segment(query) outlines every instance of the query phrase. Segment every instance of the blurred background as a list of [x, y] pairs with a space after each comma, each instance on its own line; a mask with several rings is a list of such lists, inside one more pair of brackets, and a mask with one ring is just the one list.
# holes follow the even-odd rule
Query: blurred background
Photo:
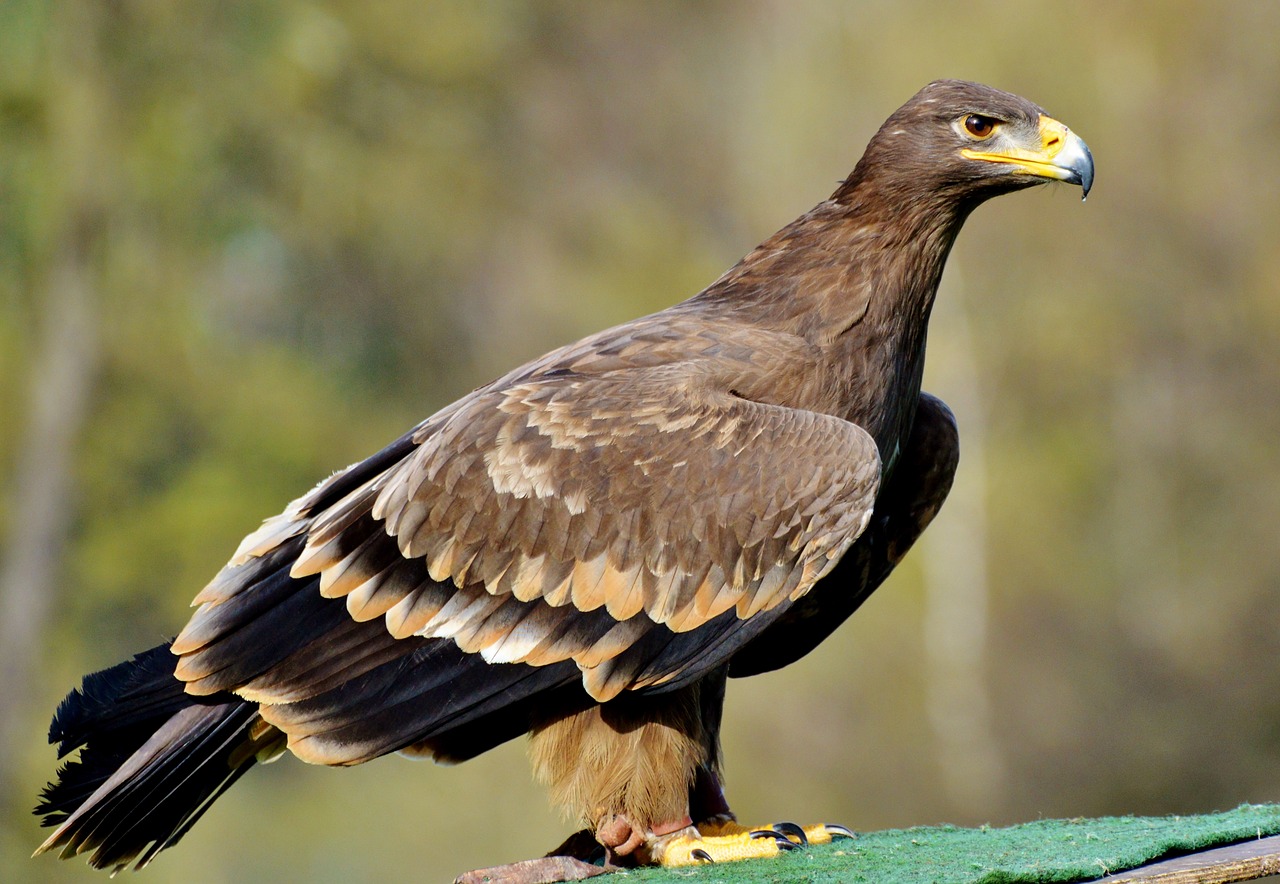
[[[917, 549], [866, 607], [816, 653], [784, 671], [731, 684], [725, 729], [730, 798], [743, 820], [830, 820], [865, 829], [934, 823], [1005, 824], [1042, 817], [1190, 813], [1280, 799], [1280, 530], [1280, 3], [1213, 0], [1007, 2], [421, 2], [62, 2], [6, 0], [0, 6], [0, 864], [6, 881], [91, 881], [84, 863], [25, 859], [44, 835], [28, 812], [55, 765], [44, 735], [53, 706], [81, 677], [175, 633], [189, 601], [251, 528], [330, 472], [369, 454], [436, 409], [527, 357], [694, 294], [757, 242], [832, 192], [883, 119], [931, 78], [974, 78], [1030, 97], [1084, 136], [1097, 158], [1097, 188], [1084, 206], [1075, 187], [1041, 188], [984, 206], [959, 238], [934, 315], [927, 385], [958, 412], [966, 452], [952, 499]], [[391, 757], [354, 770], [314, 769], [289, 758], [247, 777], [146, 874], [150, 882], [431, 880], [544, 852], [574, 827], [549, 809], [517, 742], [453, 770]]]

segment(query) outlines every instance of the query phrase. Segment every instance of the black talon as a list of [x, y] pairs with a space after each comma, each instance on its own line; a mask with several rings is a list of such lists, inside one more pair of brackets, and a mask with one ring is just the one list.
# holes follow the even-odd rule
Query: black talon
[[790, 850], [799, 849], [800, 845], [797, 844], [781, 832], [773, 829], [757, 830], [750, 832], [751, 839], [773, 838], [779, 850]]
[[850, 829], [844, 826], [836, 824], [823, 824], [824, 829], [833, 840], [838, 837], [849, 838], [851, 839], [856, 838], [856, 833]]
[[791, 822], [781, 822], [773, 824], [773, 829], [791, 838], [796, 839], [801, 847], [807, 847], [809, 843], [807, 836], [801, 826]]
[[715, 862], [708, 852], [700, 848], [696, 848], [691, 851], [690, 856], [691, 858], [701, 862], [712, 864]]

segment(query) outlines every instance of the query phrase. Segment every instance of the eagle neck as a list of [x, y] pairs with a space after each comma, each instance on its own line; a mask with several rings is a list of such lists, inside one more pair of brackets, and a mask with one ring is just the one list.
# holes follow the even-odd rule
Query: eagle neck
[[697, 298], [717, 311], [805, 339], [817, 358], [797, 370], [819, 375], [786, 383], [787, 389], [808, 391], [794, 406], [837, 415], [860, 425], [875, 438], [885, 460], [909, 431], [921, 385], [927, 324], [946, 258], [969, 210], [954, 201], [905, 200], [864, 187], [841, 191], [767, 240]]
[[954, 201], [918, 202], [873, 194], [849, 204], [849, 217], [856, 226], [876, 232], [862, 239], [860, 247], [849, 248], [850, 286], [841, 299], [848, 304], [861, 305], [862, 315], [825, 340], [823, 364], [830, 366], [845, 409], [843, 416], [865, 428], [876, 440], [886, 462], [909, 434], [922, 384], [928, 323], [948, 255], [969, 210]]

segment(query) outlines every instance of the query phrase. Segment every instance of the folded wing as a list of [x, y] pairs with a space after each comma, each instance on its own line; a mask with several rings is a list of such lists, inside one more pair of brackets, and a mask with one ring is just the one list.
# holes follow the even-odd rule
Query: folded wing
[[[835, 417], [744, 399], [699, 364], [671, 364], [593, 374], [559, 371], [477, 391], [370, 460], [334, 477], [258, 531], [196, 599], [200, 607], [173, 646], [189, 693], [230, 691], [264, 704], [263, 716], [298, 740], [378, 718], [380, 712], [444, 690], [471, 711], [456, 724], [577, 679], [595, 702], [608, 700], [625, 690], [662, 689], [709, 671], [813, 586], [857, 537], [869, 519], [881, 471], [875, 444], [861, 428]], [[425, 712], [413, 733], [398, 733], [389, 752], [434, 731]]]

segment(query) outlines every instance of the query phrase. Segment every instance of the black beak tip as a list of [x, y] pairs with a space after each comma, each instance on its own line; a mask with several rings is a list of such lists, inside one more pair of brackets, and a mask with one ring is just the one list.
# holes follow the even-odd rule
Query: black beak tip
[[1082, 202], [1086, 199], [1092, 187], [1094, 178], [1094, 166], [1092, 154], [1087, 145], [1081, 143], [1084, 155], [1081, 162], [1077, 163], [1074, 169], [1078, 179], [1077, 183], [1082, 187]]

